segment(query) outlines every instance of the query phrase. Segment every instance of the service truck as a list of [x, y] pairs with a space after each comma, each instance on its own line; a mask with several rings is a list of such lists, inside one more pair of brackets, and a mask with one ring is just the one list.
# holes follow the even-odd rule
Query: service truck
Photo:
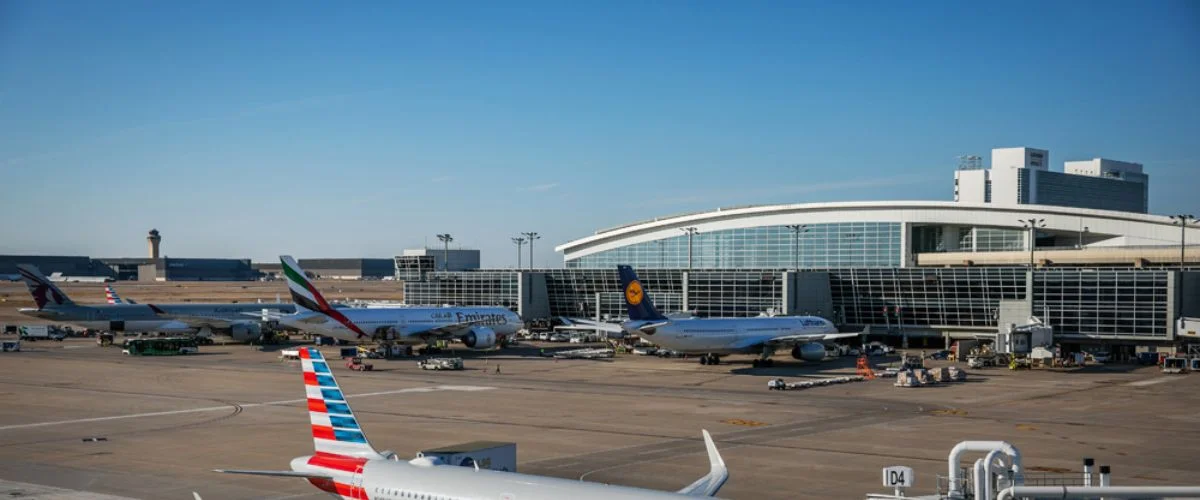
[[53, 329], [47, 325], [24, 325], [19, 328], [19, 338], [26, 341], [47, 340], [51, 340], [62, 341], [67, 335], [58, 329]]
[[475, 467], [497, 471], [516, 472], [516, 444], [507, 442], [481, 441], [475, 441], [466, 443], [421, 451], [419, 456], [436, 459], [442, 464], [469, 467]]

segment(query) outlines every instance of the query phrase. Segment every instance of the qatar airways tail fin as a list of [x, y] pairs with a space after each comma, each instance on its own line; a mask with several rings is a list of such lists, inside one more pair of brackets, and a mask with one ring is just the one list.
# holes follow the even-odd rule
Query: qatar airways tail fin
[[36, 266], [24, 264], [17, 264], [18, 272], [25, 283], [34, 300], [38, 310], [44, 309], [48, 306], [55, 306], [72, 305], [73, 301], [54, 284], [42, 274]]

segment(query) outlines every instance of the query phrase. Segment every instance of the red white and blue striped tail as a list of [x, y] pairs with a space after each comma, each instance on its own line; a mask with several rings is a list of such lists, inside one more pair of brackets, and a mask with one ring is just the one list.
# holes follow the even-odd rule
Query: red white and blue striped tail
[[370, 445], [331, 372], [330, 367], [319, 350], [311, 346], [300, 349], [301, 360], [315, 449], [317, 453], [350, 457], [373, 458], [383, 458]]
[[115, 290], [109, 285], [105, 285], [105, 289], [106, 299], [108, 304], [122, 304], [123, 302]]

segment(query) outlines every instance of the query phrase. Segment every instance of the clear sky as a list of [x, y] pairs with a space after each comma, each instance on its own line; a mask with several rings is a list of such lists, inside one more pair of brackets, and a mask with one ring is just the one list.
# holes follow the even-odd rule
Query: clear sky
[[666, 214], [742, 204], [879, 199], [951, 199], [955, 156], [1020, 145], [1049, 149], [1054, 170], [1065, 160], [1103, 157], [1144, 163], [1151, 177], [1152, 213], [1200, 212], [1200, 4], [1194, 1], [934, 2], [736, 2], [675, 0], [623, 2], [308, 2], [0, 1], [0, 253], [47, 253], [112, 257], [144, 255], [146, 230], [159, 228], [166, 256], [239, 257], [271, 262], [281, 252], [307, 257], [390, 257], [448, 231], [461, 246], [482, 248], [485, 267], [513, 266], [517, 232], [538, 230], [536, 265], [562, 266], [551, 247], [601, 228]]

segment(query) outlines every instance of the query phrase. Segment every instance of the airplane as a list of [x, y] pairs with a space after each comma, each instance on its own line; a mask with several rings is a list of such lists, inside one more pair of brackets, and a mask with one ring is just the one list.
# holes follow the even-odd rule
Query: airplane
[[34, 266], [19, 264], [18, 270], [35, 302], [37, 308], [22, 308], [18, 311], [25, 315], [57, 322], [76, 324], [85, 328], [118, 332], [157, 332], [177, 334], [193, 334], [207, 338], [217, 333], [232, 337], [236, 341], [252, 341], [262, 337], [261, 321], [245, 318], [245, 313], [256, 311], [294, 312], [295, 308], [292, 304], [238, 304], [234, 303], [192, 304], [127, 304], [80, 305], [74, 302]]
[[518, 315], [504, 307], [408, 307], [338, 308], [329, 304], [290, 255], [281, 255], [282, 268], [297, 312], [292, 315], [271, 316], [282, 326], [351, 342], [372, 340], [410, 345], [427, 345], [441, 339], [459, 339], [470, 349], [486, 349], [505, 344], [524, 324]]
[[815, 362], [824, 359], [826, 351], [824, 342], [836, 339], [858, 337], [862, 333], [839, 333], [833, 323], [823, 318], [811, 316], [779, 316], [732, 318], [707, 318], [668, 316], [658, 313], [649, 295], [630, 266], [619, 264], [618, 269], [625, 303], [630, 319], [620, 325], [583, 319], [570, 319], [574, 324], [564, 328], [598, 330], [618, 335], [628, 334], [637, 335], [659, 346], [684, 354], [700, 354], [700, 364], [715, 365], [720, 363], [720, 356], [731, 354], [760, 354], [751, 364], [755, 367], [773, 367], [772, 356], [777, 349], [790, 347], [792, 356], [796, 359]]
[[105, 286], [106, 302], [109, 304], [137, 304], [134, 300], [129, 299], [123, 300], [111, 286], [106, 284]]
[[710, 465], [709, 473], [676, 493], [558, 478], [445, 464], [434, 458], [422, 456], [405, 462], [391, 452], [378, 452], [370, 445], [322, 353], [316, 348], [306, 347], [299, 351], [302, 367], [315, 454], [293, 458], [290, 471], [216, 469], [215, 472], [264, 476], [303, 478], [321, 490], [343, 499], [396, 500], [414, 499], [445, 500], [457, 499], [544, 500], [569, 498], [573, 500], [682, 498], [715, 496], [728, 479], [728, 470], [709, 433], [702, 430]]
[[22, 279], [20, 274], [0, 274], [0, 281], [13, 281], [11, 282], [21, 281]]
[[103, 283], [114, 282], [116, 279], [105, 276], [67, 276], [60, 272], [54, 272], [48, 277], [49, 281], [56, 282], [98, 283]]

